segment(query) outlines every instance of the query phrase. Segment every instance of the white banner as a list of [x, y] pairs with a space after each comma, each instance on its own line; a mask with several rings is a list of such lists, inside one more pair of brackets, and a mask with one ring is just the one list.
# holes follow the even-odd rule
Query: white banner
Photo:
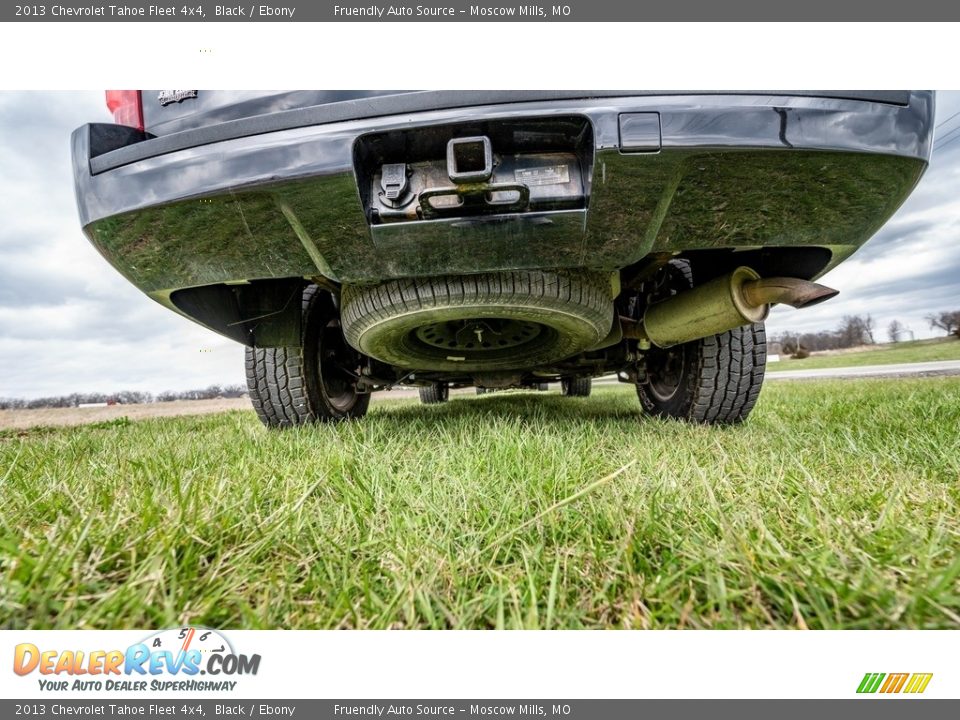
[[[432, 698], [494, 697], [631, 698], [960, 698], [955, 631], [592, 631], [530, 631], [524, 632], [428, 631], [208, 631], [203, 628], [177, 628], [165, 631], [0, 631], [0, 655], [4, 669], [0, 697], [7, 699], [49, 698], [56, 699], [196, 697], [201, 698]], [[882, 692], [885, 682], [881, 679], [872, 693], [858, 692], [867, 674], [884, 674], [889, 692]]]

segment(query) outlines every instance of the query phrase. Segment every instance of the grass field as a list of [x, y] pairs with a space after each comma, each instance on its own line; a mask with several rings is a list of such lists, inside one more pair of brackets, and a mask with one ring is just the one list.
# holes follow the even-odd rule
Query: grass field
[[519, 392], [458, 399], [437, 408], [400, 401], [377, 404], [363, 422], [267, 433], [249, 412], [0, 433], [0, 626], [7, 628], [165, 627], [188, 622], [223, 628], [582, 628], [957, 628], [960, 617], [960, 378], [777, 383], [766, 388], [748, 424], [729, 428], [699, 427], [641, 417], [635, 395], [626, 387], [599, 388], [588, 400]]
[[787, 356], [779, 362], [767, 364], [768, 372], [821, 368], [832, 368], [936, 361], [945, 360], [960, 360], [960, 340], [950, 337], [932, 341], [926, 340], [899, 343], [894, 346], [887, 346], [856, 352], [847, 352], [829, 355], [815, 355], [802, 359], [793, 359]]

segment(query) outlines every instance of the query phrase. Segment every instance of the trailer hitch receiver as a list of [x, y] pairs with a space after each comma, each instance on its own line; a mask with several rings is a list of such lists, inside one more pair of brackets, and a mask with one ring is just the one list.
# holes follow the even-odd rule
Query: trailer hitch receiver
[[448, 176], [453, 183], [458, 185], [489, 182], [493, 171], [493, 154], [491, 140], [485, 136], [473, 136], [475, 137], [453, 138], [448, 142], [446, 155]]

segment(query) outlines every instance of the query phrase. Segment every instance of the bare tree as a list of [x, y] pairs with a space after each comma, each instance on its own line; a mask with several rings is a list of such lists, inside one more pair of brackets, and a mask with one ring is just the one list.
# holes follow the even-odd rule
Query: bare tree
[[875, 343], [873, 332], [873, 318], [869, 315], [866, 316], [855, 315], [851, 316], [844, 316], [840, 327], [838, 331], [841, 342], [840, 347], [846, 348]]
[[223, 387], [222, 393], [225, 398], [238, 398], [243, 396], [247, 391], [246, 386], [238, 385], [227, 385]]
[[929, 322], [932, 329], [938, 328], [944, 331], [948, 335], [955, 335], [960, 338], [960, 310], [955, 311], [947, 311], [936, 314], [927, 315], [925, 319]]
[[894, 319], [888, 326], [887, 330], [889, 339], [893, 343], [899, 342], [901, 337], [905, 331], [904, 327], [898, 320]]

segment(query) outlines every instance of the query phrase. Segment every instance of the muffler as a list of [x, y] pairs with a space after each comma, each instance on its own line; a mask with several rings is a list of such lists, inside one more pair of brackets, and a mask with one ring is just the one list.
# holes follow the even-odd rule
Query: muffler
[[784, 277], [764, 278], [750, 268], [741, 265], [729, 274], [715, 279], [649, 307], [646, 311], [641, 324], [625, 331], [625, 336], [646, 339], [660, 347], [668, 347], [719, 334], [740, 326], [764, 320], [768, 316], [771, 303], [783, 303], [798, 308], [809, 307], [836, 296], [840, 291], [805, 280]]

